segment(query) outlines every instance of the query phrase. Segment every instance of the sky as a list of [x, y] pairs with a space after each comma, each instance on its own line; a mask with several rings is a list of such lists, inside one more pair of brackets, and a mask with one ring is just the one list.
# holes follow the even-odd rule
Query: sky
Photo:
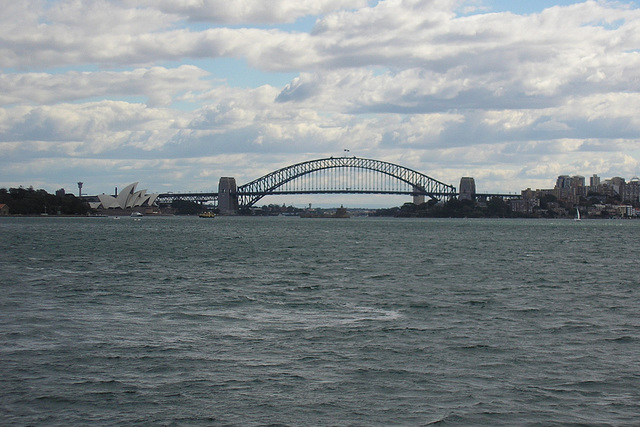
[[[52, 192], [60, 188], [77, 194], [77, 181], [83, 181], [83, 194], [109, 193], [132, 182], [153, 193], [216, 191], [220, 176], [234, 176], [240, 185], [290, 164], [344, 154], [386, 161], [405, 166], [457, 187], [462, 176], [474, 176], [478, 192], [514, 193], [526, 188], [552, 188], [559, 174], [632, 178], [640, 174], [640, 5], [638, 1], [358, 0], [0, 0], [3, 12], [0, 18], [0, 188], [31, 186]], [[292, 197], [285, 204], [307, 202]]]

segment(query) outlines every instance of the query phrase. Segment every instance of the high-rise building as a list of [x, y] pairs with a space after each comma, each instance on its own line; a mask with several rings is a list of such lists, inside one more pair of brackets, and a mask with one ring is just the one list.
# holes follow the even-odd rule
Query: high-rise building
[[604, 185], [605, 184], [607, 188], [609, 193], [613, 195], [617, 194], [618, 195], [623, 196], [624, 189], [625, 185], [625, 179], [621, 177], [614, 177], [605, 181]]
[[585, 186], [585, 177], [577, 175], [572, 177], [566, 175], [562, 175], [557, 178], [555, 189], [556, 194], [556, 198], [570, 201], [577, 204], [581, 196], [586, 196], [587, 192], [587, 188]]
[[556, 188], [563, 189], [572, 187], [571, 186], [571, 184], [572, 180], [570, 176], [566, 175], [560, 175], [562, 176], [558, 176], [556, 183]]
[[622, 197], [623, 202], [627, 201], [630, 202], [640, 202], [640, 178], [634, 176], [624, 187]]
[[574, 187], [575, 188], [580, 187], [584, 187], [585, 185], [585, 178], [582, 176], [576, 175], [571, 178], [571, 182], [570, 187]]
[[573, 190], [573, 194], [577, 196], [586, 196], [587, 194], [587, 189], [585, 185], [585, 178], [582, 176], [576, 175], [571, 178], [571, 186], [570, 186]]

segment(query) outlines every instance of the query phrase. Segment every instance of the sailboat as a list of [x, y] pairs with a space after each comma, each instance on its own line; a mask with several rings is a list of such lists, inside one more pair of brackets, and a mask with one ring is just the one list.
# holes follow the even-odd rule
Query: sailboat
[[577, 207], [576, 210], [576, 216], [574, 220], [576, 221], [580, 221], [581, 220], [580, 213], [579, 209]]

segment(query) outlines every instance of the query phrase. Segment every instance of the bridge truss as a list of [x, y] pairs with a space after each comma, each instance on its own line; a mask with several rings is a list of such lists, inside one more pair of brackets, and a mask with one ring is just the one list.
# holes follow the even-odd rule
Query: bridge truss
[[178, 200], [191, 202], [202, 203], [214, 202], [214, 204], [217, 204], [218, 198], [218, 192], [214, 193], [168, 193], [160, 194], [156, 199], [156, 203], [161, 204], [170, 204], [174, 201]]
[[330, 157], [296, 164], [277, 170], [237, 188], [238, 205], [244, 207], [250, 207], [262, 198], [268, 195], [295, 194], [390, 194], [424, 196], [436, 199], [449, 199], [457, 195], [455, 187], [441, 182], [414, 170], [391, 163], [377, 160], [353, 157]]

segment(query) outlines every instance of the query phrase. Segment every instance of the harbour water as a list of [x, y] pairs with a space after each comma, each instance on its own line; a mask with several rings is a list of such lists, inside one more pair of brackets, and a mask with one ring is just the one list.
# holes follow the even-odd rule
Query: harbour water
[[496, 220], [305, 219], [285, 217], [263, 218], [219, 217], [214, 219], [145, 217], [138, 221], [128, 218], [0, 218], [0, 425], [335, 425], [638, 425], [640, 418], [640, 280], [638, 272], [640, 221]]

